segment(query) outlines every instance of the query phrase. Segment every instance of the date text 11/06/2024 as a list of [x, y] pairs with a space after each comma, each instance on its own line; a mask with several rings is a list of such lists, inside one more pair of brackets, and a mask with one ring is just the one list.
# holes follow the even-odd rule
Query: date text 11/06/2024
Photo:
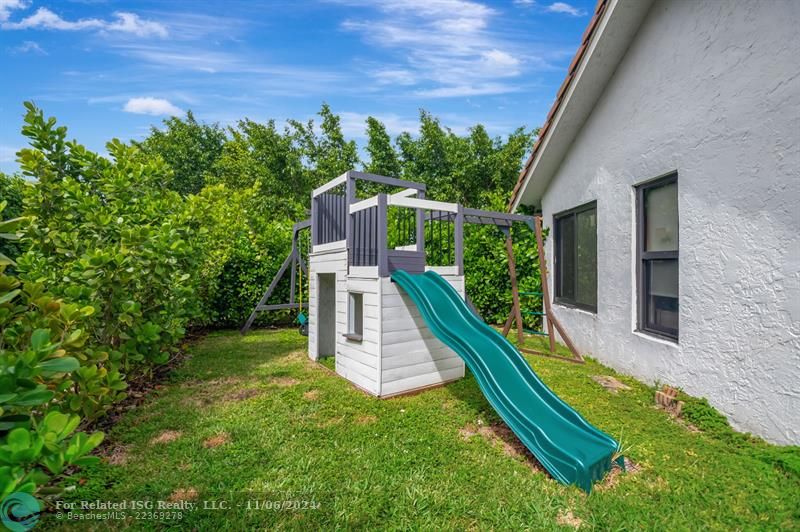
[[228, 510], [240, 508], [247, 510], [297, 511], [308, 510], [319, 510], [321, 506], [320, 501], [299, 499], [259, 499], [252, 498], [239, 502], [227, 500], [179, 501], [151, 500], [130, 500], [114, 501], [100, 500], [71, 502], [67, 501], [56, 501], [55, 506], [57, 511], [116, 511], [135, 510], [186, 511], [190, 512], [200, 510]]

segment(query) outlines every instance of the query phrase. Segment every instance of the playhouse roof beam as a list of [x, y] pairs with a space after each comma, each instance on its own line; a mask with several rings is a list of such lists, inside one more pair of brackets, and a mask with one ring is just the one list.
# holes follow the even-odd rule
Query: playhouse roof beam
[[378, 196], [374, 196], [364, 200], [354, 203], [349, 206], [349, 213], [352, 214], [360, 211], [369, 208], [377, 206], [378, 202]]
[[515, 222], [531, 223], [535, 220], [533, 216], [500, 212], [496, 211], [488, 211], [471, 208], [464, 208], [465, 215], [489, 218], [502, 221]]
[[345, 183], [348, 179], [350, 172], [348, 171], [336, 178], [313, 190], [312, 197], [316, 197], [332, 189]]
[[458, 204], [416, 198], [400, 197], [393, 196], [388, 196], [388, 200], [387, 204], [402, 207], [451, 212], [453, 213], [458, 212]]
[[373, 182], [385, 185], [403, 188], [413, 188], [411, 189], [426, 191], [426, 185], [422, 183], [419, 183], [402, 179], [350, 170], [345, 175], [355, 179]]
[[404, 189], [404, 190], [391, 194], [392, 197], [396, 197], [400, 198], [405, 197], [412, 197], [416, 196], [419, 193], [419, 189], [409, 188]]

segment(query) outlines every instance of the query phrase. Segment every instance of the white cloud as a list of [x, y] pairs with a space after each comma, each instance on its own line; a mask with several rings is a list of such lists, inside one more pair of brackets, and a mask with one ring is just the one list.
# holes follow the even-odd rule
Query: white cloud
[[22, 29], [41, 28], [70, 31], [101, 28], [104, 24], [100, 19], [80, 19], [76, 21], [67, 21], [47, 8], [41, 7], [34, 14], [24, 18], [18, 22], [7, 22], [3, 24], [3, 29]]
[[525, 7], [531, 7], [535, 5], [536, 4], [535, 0], [514, 0], [513, 4]]
[[128, 100], [123, 109], [126, 112], [138, 114], [146, 114], [155, 116], [168, 115], [179, 115], [184, 114], [182, 110], [174, 105], [169, 101], [163, 98], [143, 97], [137, 97]]
[[406, 86], [416, 84], [416, 77], [412, 72], [406, 69], [398, 68], [380, 68], [369, 73], [378, 83], [386, 85], [399, 85]]
[[520, 60], [503, 51], [494, 49], [481, 54], [484, 63], [487, 69], [492, 70], [496, 69], [505, 73], [505, 75], [515, 75], [519, 72], [518, 68], [520, 64]]
[[4, 145], [0, 145], [0, 163], [4, 163], [13, 162], [16, 160], [16, 153], [20, 149], [10, 146]]
[[419, 120], [415, 118], [405, 118], [393, 113], [373, 115], [362, 113], [345, 111], [339, 113], [341, 128], [346, 137], [362, 139], [366, 137], [366, 121], [369, 116], [372, 116], [384, 124], [389, 135], [393, 137], [398, 135], [403, 132], [416, 132], [419, 128]]
[[46, 51], [35, 41], [23, 41], [20, 45], [10, 48], [11, 52], [16, 54], [33, 53], [41, 55], [48, 55]]
[[5, 22], [10, 17], [11, 11], [18, 9], [22, 9], [26, 8], [28, 4], [28, 0], [0, 0], [0, 22]]
[[519, 91], [520, 87], [508, 84], [494, 83], [486, 83], [475, 85], [456, 85], [415, 91], [416, 96], [431, 98], [443, 98], [458, 97], [481, 96], [503, 94]]
[[105, 28], [107, 31], [127, 33], [141, 37], [154, 36], [165, 38], [169, 35], [167, 29], [164, 25], [157, 22], [143, 19], [134, 13], [122, 12], [117, 12], [113, 15], [118, 19], [114, 22], [108, 23]]
[[114, 13], [115, 20], [107, 21], [95, 18], [88, 18], [71, 21], [64, 19], [57, 14], [45, 7], [41, 7], [34, 14], [24, 18], [17, 22], [2, 22], [2, 28], [16, 30], [39, 28], [64, 31], [97, 30], [130, 34], [142, 37], [154, 36], [164, 38], [168, 35], [167, 28], [158, 22], [142, 19], [136, 14], [124, 12]]
[[459, 96], [464, 94], [481, 95], [492, 94], [494, 88], [507, 93], [509, 88], [494, 82], [497, 78], [511, 78], [521, 74], [522, 61], [513, 47], [502, 34], [490, 31], [490, 23], [497, 14], [493, 8], [473, 0], [386, 0], [376, 3], [359, 0], [338, 0], [342, 3], [376, 8], [381, 16], [364, 19], [348, 19], [341, 25], [344, 30], [358, 33], [370, 44], [379, 46], [394, 52], [403, 63], [399, 66], [379, 68], [369, 74], [380, 83], [418, 87], [415, 95]]
[[582, 16], [586, 14], [586, 12], [571, 5], [563, 2], [556, 2], [546, 7], [546, 10], [551, 12], [568, 14], [572, 16]]

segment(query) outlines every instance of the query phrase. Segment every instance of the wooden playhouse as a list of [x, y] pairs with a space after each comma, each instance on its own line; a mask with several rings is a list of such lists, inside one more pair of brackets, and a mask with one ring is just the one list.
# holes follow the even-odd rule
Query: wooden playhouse
[[[464, 361], [434, 336], [407, 295], [390, 280], [391, 273], [399, 268], [413, 274], [433, 270], [440, 274], [464, 297], [463, 230], [465, 223], [490, 223], [507, 229], [515, 221], [530, 223], [531, 217], [466, 208], [459, 204], [426, 200], [424, 184], [383, 176], [350, 171], [313, 191], [311, 218], [311, 249], [309, 255], [309, 309], [308, 350], [311, 360], [334, 355], [337, 373], [368, 393], [382, 397], [410, 392], [461, 378], [465, 371]], [[359, 200], [365, 191], [377, 191], [374, 195]]]

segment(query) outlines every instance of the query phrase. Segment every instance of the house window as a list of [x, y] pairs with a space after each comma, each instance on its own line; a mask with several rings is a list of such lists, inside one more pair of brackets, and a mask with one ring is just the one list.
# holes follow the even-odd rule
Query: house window
[[637, 222], [638, 323], [638, 330], [678, 340], [679, 304], [679, 279], [678, 268], [679, 232], [677, 174], [671, 174], [665, 177], [654, 180], [636, 187]]
[[597, 310], [597, 216], [596, 201], [558, 214], [554, 216], [555, 244], [555, 302], [580, 308], [594, 312]]
[[363, 293], [349, 292], [348, 297], [348, 328], [346, 336], [349, 340], [359, 341], [363, 340]]

